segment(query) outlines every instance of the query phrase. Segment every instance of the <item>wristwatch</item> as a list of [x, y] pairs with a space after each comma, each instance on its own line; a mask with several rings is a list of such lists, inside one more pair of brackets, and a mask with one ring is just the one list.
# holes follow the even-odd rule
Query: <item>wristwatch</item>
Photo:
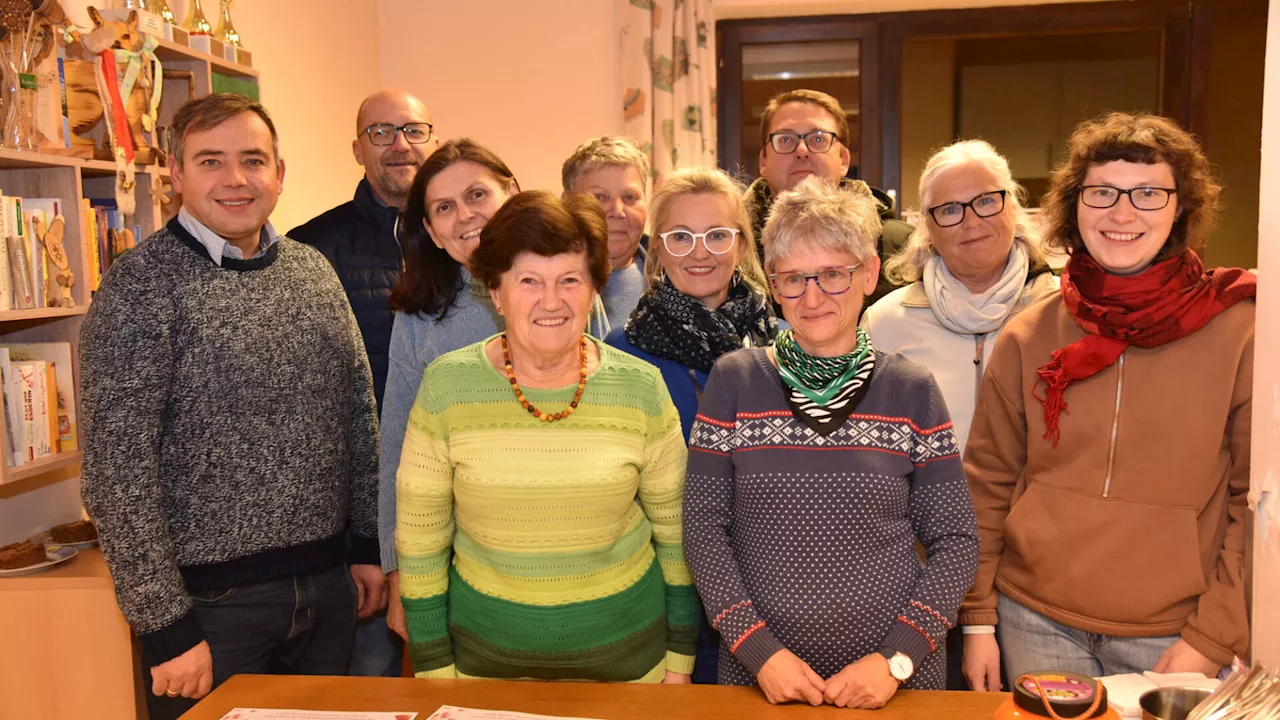
[[906, 682], [914, 673], [914, 663], [908, 655], [888, 648], [879, 650], [881, 655], [885, 657], [888, 663], [891, 676], [900, 683]]

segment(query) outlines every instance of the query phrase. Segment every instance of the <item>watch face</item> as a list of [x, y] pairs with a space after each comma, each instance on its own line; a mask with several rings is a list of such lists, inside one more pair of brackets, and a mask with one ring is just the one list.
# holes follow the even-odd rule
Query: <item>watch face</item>
[[891, 674], [894, 678], [900, 681], [904, 681], [911, 677], [914, 670], [913, 663], [909, 656], [899, 653], [889, 659], [889, 663]]

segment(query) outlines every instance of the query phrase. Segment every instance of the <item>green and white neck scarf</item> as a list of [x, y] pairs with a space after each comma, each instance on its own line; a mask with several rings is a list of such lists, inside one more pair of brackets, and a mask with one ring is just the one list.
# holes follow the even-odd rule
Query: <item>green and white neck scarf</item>
[[857, 344], [852, 352], [838, 357], [819, 357], [808, 354], [796, 343], [791, 330], [780, 331], [775, 342], [775, 351], [779, 372], [788, 390], [788, 403], [794, 415], [818, 432], [826, 434], [838, 427], [850, 416], [865, 393], [875, 364], [875, 354], [869, 335], [860, 327], [857, 331]]

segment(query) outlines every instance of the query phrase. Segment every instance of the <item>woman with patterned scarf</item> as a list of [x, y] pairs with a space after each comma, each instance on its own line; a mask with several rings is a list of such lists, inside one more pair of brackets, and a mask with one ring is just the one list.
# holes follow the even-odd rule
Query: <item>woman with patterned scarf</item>
[[[686, 443], [710, 369], [723, 354], [746, 347], [771, 345], [777, 332], [777, 323], [766, 295], [766, 282], [759, 264], [755, 240], [739, 185], [721, 170], [699, 167], [678, 170], [668, 176], [652, 200], [650, 218], [652, 243], [643, 268], [651, 288], [640, 300], [625, 326], [613, 330], [605, 342], [657, 366], [678, 411]], [[704, 619], [693, 676], [694, 683], [716, 683], [718, 637]]]
[[[900, 686], [942, 690], [945, 680], [945, 637], [978, 564], [977, 530], [955, 438], [942, 395], [927, 368], [911, 360], [877, 351], [856, 324], [865, 296], [876, 287], [879, 265], [874, 242], [881, 229], [874, 199], [865, 185], [843, 190], [812, 176], [778, 197], [763, 235], [771, 289], [791, 328], [779, 334], [774, 347], [741, 349], [722, 357], [709, 376], [691, 436], [684, 511], [684, 549], [708, 618], [721, 635], [719, 679], [722, 684], [758, 685], [771, 703], [796, 701], [873, 709], [886, 703]], [[917, 540], [928, 554], [927, 565], [917, 555]]]
[[1010, 680], [1027, 671], [1050, 668], [1093, 676], [1143, 672], [1199, 672], [1212, 677], [1248, 649], [1249, 627], [1244, 586], [1249, 475], [1256, 277], [1241, 269], [1205, 270], [1197, 253], [1217, 212], [1220, 189], [1196, 140], [1170, 120], [1153, 116], [1114, 113], [1076, 128], [1067, 161], [1054, 172], [1044, 205], [1046, 242], [1070, 254], [1060, 293], [1043, 298], [1009, 321], [991, 356], [965, 454], [965, 468], [981, 530], [982, 560], [975, 586], [965, 600], [960, 622], [966, 626], [996, 626], [1000, 643], [991, 634], [965, 634], [965, 675], [988, 677], [987, 688], [997, 689], [1001, 651]]

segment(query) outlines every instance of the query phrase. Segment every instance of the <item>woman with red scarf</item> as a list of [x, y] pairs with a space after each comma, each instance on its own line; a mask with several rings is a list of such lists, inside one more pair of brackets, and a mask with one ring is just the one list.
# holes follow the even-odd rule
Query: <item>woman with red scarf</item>
[[1029, 670], [1054, 669], [1096, 676], [1136, 672], [1200, 672], [1212, 677], [1248, 648], [1249, 628], [1244, 587], [1256, 277], [1241, 269], [1205, 269], [1196, 253], [1216, 215], [1220, 189], [1195, 138], [1170, 121], [1155, 116], [1114, 113], [1076, 128], [1066, 163], [1055, 171], [1044, 205], [1046, 242], [1071, 254], [1060, 291], [1031, 305], [1008, 323], [990, 358], [964, 460], [980, 529], [981, 567], [959, 617], [966, 630], [965, 673], [975, 688], [999, 689], [1001, 652], [1010, 680]]

